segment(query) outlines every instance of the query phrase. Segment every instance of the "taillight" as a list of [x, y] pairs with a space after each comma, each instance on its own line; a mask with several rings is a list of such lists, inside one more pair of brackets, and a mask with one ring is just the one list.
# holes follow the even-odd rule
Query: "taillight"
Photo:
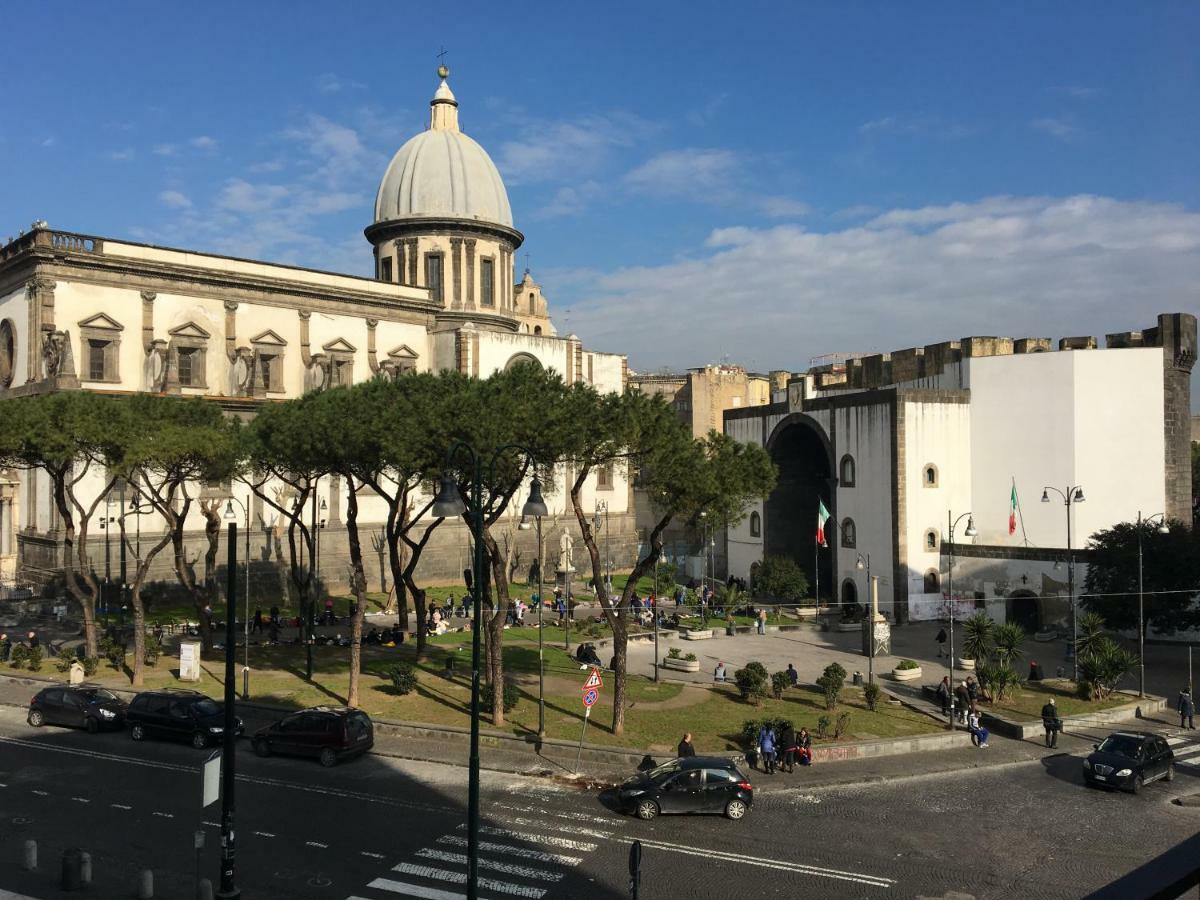
[[748, 782], [743, 781], [738, 783], [738, 787], [743, 790], [752, 791], [752, 785]]

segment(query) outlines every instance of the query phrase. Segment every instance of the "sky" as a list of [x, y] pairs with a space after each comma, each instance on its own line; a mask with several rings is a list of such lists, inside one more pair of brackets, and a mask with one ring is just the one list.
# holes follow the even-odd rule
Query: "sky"
[[559, 331], [578, 333], [590, 348], [627, 353], [634, 370], [676, 369], [726, 361], [758, 370], [805, 368], [813, 357], [835, 352], [883, 352], [976, 334], [1061, 337], [1149, 328], [1158, 313], [1200, 309], [1200, 3], [688, 3], [520, 4], [497, 14], [495, 4], [464, 2], [440, 8], [298, 2], [282, 3], [19, 5], [6, 9], [7, 50], [0, 60], [0, 238], [42, 219], [67, 230], [370, 276], [372, 252], [362, 235], [387, 161], [406, 139], [426, 127], [440, 49], [445, 48], [463, 129], [489, 150], [507, 184], [516, 226], [527, 237], [517, 262], [545, 286]]

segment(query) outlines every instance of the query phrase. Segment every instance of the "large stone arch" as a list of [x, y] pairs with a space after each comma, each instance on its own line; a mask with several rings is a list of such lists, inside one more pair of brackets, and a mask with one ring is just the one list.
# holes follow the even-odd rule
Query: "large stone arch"
[[542, 364], [539, 359], [531, 354], [524, 352], [518, 352], [511, 357], [506, 363], [504, 367], [506, 371], [511, 369], [519, 365], [531, 365], [539, 369], [543, 368]]
[[[808, 576], [811, 588], [817, 587], [815, 576], [819, 557], [819, 591], [821, 596], [836, 598], [839, 587], [832, 577], [837, 570], [838, 534], [833, 449], [825, 430], [818, 421], [803, 413], [794, 413], [781, 420], [768, 439], [766, 448], [778, 469], [779, 477], [774, 489], [764, 505], [764, 556], [788, 556], [796, 561]], [[832, 515], [826, 525], [826, 547], [816, 549], [816, 528], [819, 500]]]
[[1019, 589], [1011, 592], [1006, 599], [1006, 620], [1020, 625], [1030, 636], [1040, 630], [1042, 623], [1041, 605], [1037, 595], [1031, 590]]

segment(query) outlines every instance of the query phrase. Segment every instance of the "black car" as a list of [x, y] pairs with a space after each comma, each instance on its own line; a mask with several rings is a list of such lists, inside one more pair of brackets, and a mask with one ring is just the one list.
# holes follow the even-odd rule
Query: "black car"
[[1173, 781], [1175, 773], [1173, 753], [1164, 738], [1156, 734], [1141, 732], [1117, 732], [1108, 736], [1083, 762], [1083, 774], [1088, 785], [1118, 788], [1138, 793], [1144, 784], [1160, 779]]
[[315, 757], [326, 767], [333, 766], [340, 760], [367, 752], [373, 745], [373, 724], [369, 716], [360, 710], [341, 707], [315, 707], [294, 713], [256, 732], [252, 741], [255, 752], [262, 757], [277, 754]]
[[27, 719], [30, 725], [38, 727], [48, 724], [84, 728], [91, 733], [110, 728], [121, 728], [125, 722], [127, 706], [121, 699], [107, 689], [98, 686], [84, 685], [54, 686], [45, 688], [32, 698]]
[[[139, 693], [129, 705], [126, 717], [132, 739], [139, 741], [148, 736], [155, 736], [187, 740], [198, 749], [222, 738], [224, 733], [224, 706], [199, 692], [180, 690], [159, 690]], [[236, 734], [242, 734], [242, 721], [236, 718]]]
[[670, 761], [651, 770], [629, 778], [619, 787], [618, 798], [622, 808], [644, 820], [652, 819], [661, 813], [703, 813], [722, 814], [733, 820], [741, 819], [751, 807], [754, 789], [733, 760], [717, 757], [687, 757]]

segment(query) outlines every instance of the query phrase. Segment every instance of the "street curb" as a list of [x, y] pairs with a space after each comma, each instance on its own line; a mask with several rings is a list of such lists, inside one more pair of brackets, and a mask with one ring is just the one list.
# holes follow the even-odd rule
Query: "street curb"
[[[1167, 699], [1147, 694], [1144, 698], [1133, 697], [1133, 702], [1091, 713], [1062, 717], [1064, 729], [1110, 725], [1130, 719], [1143, 719], [1147, 714], [1160, 712], [1166, 709]], [[1041, 719], [1027, 720], [1013, 720], [985, 710], [981, 720], [992, 732], [1023, 741], [1044, 735], [1044, 727]], [[1128, 695], [1127, 691], [1119, 691], [1118, 694]]]

